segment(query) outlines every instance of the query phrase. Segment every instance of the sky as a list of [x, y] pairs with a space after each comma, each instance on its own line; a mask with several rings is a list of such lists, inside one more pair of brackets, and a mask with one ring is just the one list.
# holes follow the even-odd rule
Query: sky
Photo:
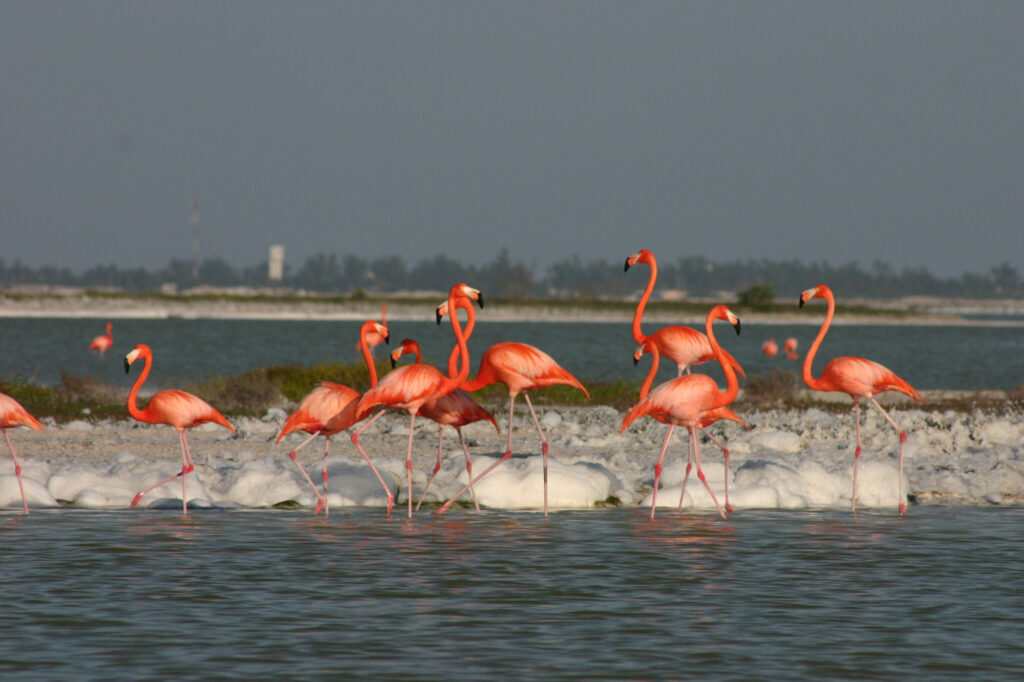
[[312, 254], [400, 255], [410, 264], [441, 253], [474, 265], [492, 261], [500, 249], [536, 268], [574, 256], [618, 262], [643, 247], [665, 261], [696, 255], [718, 262], [759, 259], [922, 267], [941, 277], [984, 272], [1004, 262], [1024, 269], [1024, 2], [504, 2], [268, 2], [263, 0], [199, 2], [5, 0], [0, 13], [0, 259], [82, 270], [101, 264], [154, 269], [192, 256], [192, 203], [198, 197], [201, 253], [242, 267], [266, 261], [269, 244], [282, 244], [293, 269]]

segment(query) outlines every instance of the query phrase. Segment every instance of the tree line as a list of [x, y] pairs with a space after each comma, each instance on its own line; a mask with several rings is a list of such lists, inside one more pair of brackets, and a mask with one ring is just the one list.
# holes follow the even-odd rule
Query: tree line
[[[203, 285], [217, 287], [263, 287], [269, 285], [334, 294], [383, 293], [425, 289], [443, 291], [454, 281], [467, 281], [501, 298], [571, 298], [590, 299], [628, 296], [645, 286], [647, 271], [623, 273], [623, 260], [565, 258], [542, 269], [511, 258], [504, 248], [490, 262], [472, 266], [443, 255], [429, 256], [409, 266], [399, 255], [367, 258], [352, 254], [319, 254], [308, 258], [297, 268], [286, 267], [282, 282], [269, 283], [266, 262], [242, 268], [233, 267], [221, 258], [205, 258], [194, 278], [191, 262], [173, 259], [162, 270], [123, 269], [113, 265], [98, 265], [79, 273], [52, 266], [33, 268], [16, 261], [10, 264], [0, 257], [0, 287], [34, 284], [114, 289], [132, 292], [158, 291], [168, 283], [182, 289]], [[769, 285], [775, 292], [798, 292], [816, 283], [825, 283], [849, 296], [883, 299], [915, 295], [973, 298], [1024, 298], [1024, 280], [1016, 268], [1006, 262], [981, 274], [966, 273], [958, 277], [938, 278], [923, 267], [898, 270], [878, 260], [866, 268], [855, 262], [837, 265], [824, 262], [752, 260], [717, 263], [697, 255], [659, 262], [658, 291], [677, 290], [690, 297], [713, 297]]]

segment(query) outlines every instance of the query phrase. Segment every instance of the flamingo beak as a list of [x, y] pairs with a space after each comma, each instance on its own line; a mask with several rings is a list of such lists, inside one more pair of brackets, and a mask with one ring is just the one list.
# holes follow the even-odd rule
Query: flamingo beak
[[481, 310], [484, 308], [484, 298], [482, 293], [479, 293], [478, 296], [477, 302]]
[[737, 317], [736, 321], [733, 326], [734, 326], [736, 333], [737, 336], [740, 335], [741, 329], [741, 321]]
[[127, 358], [128, 357], [125, 357], [124, 362], [124, 369], [126, 374], [129, 373], [131, 364]]
[[443, 317], [440, 307], [439, 306], [436, 310], [436, 321], [438, 325], [440, 325], [442, 321]]
[[395, 356], [391, 354], [390, 359], [392, 369], [394, 369], [395, 368], [397, 364], [397, 360]]
[[633, 256], [630, 256], [626, 258], [623, 271], [626, 272], [628, 271], [631, 265], [630, 261], [632, 257]]

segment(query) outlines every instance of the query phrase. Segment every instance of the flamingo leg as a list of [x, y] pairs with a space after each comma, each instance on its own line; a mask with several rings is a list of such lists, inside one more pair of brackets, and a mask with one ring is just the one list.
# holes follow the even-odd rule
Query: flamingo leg
[[324, 473], [325, 479], [325, 492], [322, 498], [319, 491], [309, 475], [303, 466], [297, 462], [297, 452], [321, 433], [317, 431], [304, 440], [299, 446], [289, 452], [289, 456], [309, 483], [315, 494], [318, 500], [315, 508], [314, 515], [319, 512], [326, 502], [326, 447], [325, 450], [325, 469]]
[[652, 499], [650, 517], [652, 521], [655, 516], [656, 501], [663, 461], [665, 455], [674, 429], [675, 424], [669, 424], [660, 454], [655, 467], [655, 473], [652, 494]]
[[706, 436], [722, 450], [724, 458], [724, 474], [725, 496], [725, 509], [727, 513], [733, 513], [734, 509], [729, 501], [729, 461], [730, 453], [727, 447], [720, 441], [702, 427], [701, 430]]
[[[544, 515], [548, 516], [548, 443], [535, 412], [527, 392], [523, 394], [529, 408], [530, 413], [540, 436], [542, 445], [543, 465], [544, 506]], [[509, 437], [511, 442], [511, 431]]]
[[460, 428], [457, 428], [456, 431], [459, 437], [466, 461], [466, 467], [470, 490], [473, 498], [475, 509], [478, 513], [481, 510], [476, 496], [475, 489], [473, 485], [472, 466], [470, 455]]
[[416, 506], [416, 511], [419, 511], [421, 505], [427, 493], [432, 482], [440, 470], [442, 462], [442, 447], [444, 426], [440, 423], [439, 426], [438, 452], [436, 465], [431, 476], [426, 485]]
[[187, 500], [185, 497], [185, 477], [190, 471], [194, 470], [194, 465], [192, 465], [190, 452], [188, 451], [187, 442], [184, 435], [183, 429], [179, 434], [181, 443], [183, 467], [181, 471], [160, 481], [138, 493], [130, 504], [131, 508], [135, 508], [143, 496], [149, 492], [179, 477], [183, 478], [183, 510], [187, 515]]
[[470, 482], [443, 504], [437, 511], [438, 514], [443, 513], [449, 509], [452, 503], [468, 490], [482, 479], [494, 469], [511, 457], [512, 432], [514, 420], [514, 406], [515, 394], [510, 393], [509, 422], [507, 446], [506, 451], [502, 457], [492, 464], [474, 479], [470, 477]]
[[685, 492], [693, 464], [693, 440], [692, 437], [688, 439], [688, 455], [681, 492], [678, 511], [682, 510], [683, 503], [685, 495]]
[[897, 425], [885, 409], [884, 410], [874, 397], [869, 396], [869, 400], [882, 414], [898, 434], [900, 439], [899, 462], [899, 480], [898, 489], [899, 515], [905, 514], [905, 499], [903, 491], [903, 459], [904, 447], [906, 439], [906, 433], [901, 429]]
[[695, 428], [690, 427], [690, 437], [692, 442], [697, 473], [698, 477], [704, 485], [715, 504], [715, 505], [723, 519], [727, 517], [719, 504], [716, 497], [710, 487], [702, 470], [699, 449], [699, 445]]
[[408, 518], [412, 518], [413, 513], [412, 474], [413, 465], [412, 464], [412, 447], [414, 435], [414, 429], [416, 413], [411, 411], [410, 416], [410, 421], [409, 434], [406, 465], [407, 477]]
[[372, 417], [362, 427], [352, 434], [351, 439], [356, 448], [358, 449], [385, 490], [387, 498], [386, 503], [386, 514], [390, 515], [392, 509], [394, 504], [394, 496], [381, 475], [368, 456], [360, 444], [358, 439], [362, 432], [377, 420], [384, 412], [384, 410], [380, 410]]
[[855, 460], [853, 475], [853, 486], [851, 507], [851, 511], [856, 512], [857, 483], [858, 477], [858, 467], [862, 449], [861, 443], [859, 399], [854, 399], [854, 409], [856, 437]]
[[29, 513], [29, 510], [24, 490], [20, 463], [17, 457], [12, 443], [6, 429], [3, 429], [3, 433], [11, 453], [14, 462], [15, 470], [23, 503], [25, 515]]
[[323, 509], [326, 517], [329, 513], [329, 507], [327, 498], [328, 494], [328, 480], [329, 476], [328, 471], [328, 459], [330, 439], [328, 435], [325, 439], [325, 446], [323, 459], [322, 472], [323, 485], [324, 491], [322, 501], [323, 499]]

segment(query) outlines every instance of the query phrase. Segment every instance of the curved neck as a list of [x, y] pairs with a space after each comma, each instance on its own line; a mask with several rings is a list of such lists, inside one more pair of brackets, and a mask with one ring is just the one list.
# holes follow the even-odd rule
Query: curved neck
[[816, 337], [812, 343], [806, 354], [802, 368], [802, 376], [803, 380], [807, 386], [813, 389], [818, 389], [818, 379], [812, 376], [812, 365], [817, 352], [829, 328], [834, 315], [835, 306], [834, 297], [830, 291], [825, 291], [823, 297], [827, 303], [828, 308], [825, 319]]
[[375, 364], [370, 347], [367, 342], [366, 337], [369, 333], [369, 329], [364, 329], [360, 335], [360, 348], [367, 366], [369, 377], [369, 384], [371, 388], [375, 387], [378, 382], [378, 377]]
[[642, 401], [648, 394], [659, 367], [660, 354], [657, 348], [656, 344], [651, 344], [650, 353], [652, 356], [652, 363], [646, 378], [640, 389], [639, 397]]
[[[468, 299], [459, 297], [457, 306], [464, 308], [467, 312], [467, 321], [466, 326], [463, 332], [465, 341], [468, 342], [475, 326], [475, 311], [473, 307], [473, 302]], [[447, 369], [449, 377], [456, 377], [459, 372], [460, 346], [456, 343], [451, 350], [448, 361]], [[451, 314], [456, 314], [456, 310], [450, 307], [449, 309]]]
[[650, 273], [647, 285], [635, 311], [632, 324], [632, 333], [635, 343], [642, 344], [646, 339], [641, 327], [642, 317], [655, 285], [657, 277], [657, 265], [652, 255], [647, 261], [650, 268]]
[[145, 421], [145, 413], [137, 407], [137, 396], [141, 387], [148, 377], [151, 367], [151, 355], [145, 354], [141, 356], [144, 362], [144, 367], [131, 389], [128, 397], [127, 406], [130, 416], [140, 421]]
[[712, 349], [721, 367], [726, 378], [727, 385], [725, 391], [719, 392], [713, 407], [721, 407], [731, 404], [735, 399], [738, 393], [738, 379], [735, 371], [732, 365], [728, 362], [726, 354], [718, 343], [713, 331], [713, 318], [710, 314], [706, 321], [706, 334]]
[[442, 385], [439, 395], [444, 395], [453, 391], [467, 380], [469, 373], [469, 356], [465, 336], [458, 317], [456, 307], [464, 300], [469, 308], [469, 320], [473, 322], [472, 302], [462, 297], [457, 297], [454, 288], [449, 292], [448, 304], [449, 314], [453, 331], [456, 338], [456, 346], [458, 350], [458, 361], [462, 363], [456, 375], [446, 377]]

